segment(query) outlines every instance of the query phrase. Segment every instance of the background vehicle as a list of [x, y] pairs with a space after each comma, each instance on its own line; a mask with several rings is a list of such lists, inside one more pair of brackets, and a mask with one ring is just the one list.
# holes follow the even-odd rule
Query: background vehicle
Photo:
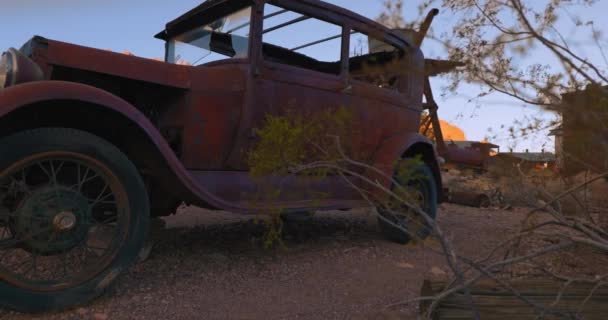
[[[156, 37], [166, 42], [166, 63], [35, 37], [18, 50], [8, 49], [0, 63], [0, 218], [2, 260], [0, 264], [0, 301], [4, 306], [24, 311], [44, 311], [86, 302], [102, 293], [118, 274], [132, 264], [143, 244], [150, 217], [171, 214], [180, 203], [241, 213], [258, 213], [278, 208], [290, 212], [352, 208], [368, 204], [339, 177], [318, 181], [299, 176], [252, 180], [249, 175], [246, 157], [256, 142], [254, 129], [263, 126], [266, 115], [285, 115], [290, 108], [303, 115], [345, 106], [352, 112], [357, 129], [352, 138], [354, 151], [390, 177], [400, 159], [420, 156], [423, 162], [416, 170], [423, 176], [414, 184], [422, 193], [425, 208], [433, 217], [442, 187], [433, 144], [418, 132], [422, 108], [423, 76], [424, 59], [421, 51], [396, 32], [346, 10], [315, 0], [210, 0], [168, 24]], [[277, 198], [270, 202], [252, 202], [250, 197], [263, 185], [278, 183], [290, 199]], [[394, 241], [408, 241], [398, 229], [384, 225], [383, 229]], [[330, 195], [322, 200], [309, 198], [302, 190], [311, 188]], [[369, 65], [382, 69], [382, 73], [370, 72]], [[381, 68], [396, 63], [403, 69]], [[369, 43], [381, 44], [381, 49], [369, 47]], [[391, 181], [381, 180], [388, 187]]]

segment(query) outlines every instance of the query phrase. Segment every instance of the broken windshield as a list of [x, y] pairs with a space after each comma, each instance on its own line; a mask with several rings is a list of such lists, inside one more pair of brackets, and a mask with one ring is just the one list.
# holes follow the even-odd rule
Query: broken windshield
[[185, 65], [196, 66], [219, 60], [230, 59], [248, 58], [251, 11], [251, 6], [244, 9], [214, 21], [211, 23], [189, 31], [171, 39], [168, 44], [167, 62]]

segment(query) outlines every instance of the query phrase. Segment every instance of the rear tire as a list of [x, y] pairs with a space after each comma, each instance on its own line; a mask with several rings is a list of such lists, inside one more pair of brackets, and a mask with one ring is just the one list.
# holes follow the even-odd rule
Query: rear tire
[[[0, 306], [22, 312], [42, 312], [59, 310], [87, 303], [104, 293], [117, 277], [135, 262], [147, 236], [149, 221], [149, 200], [144, 184], [136, 167], [121, 151], [107, 141], [86, 132], [63, 128], [43, 128], [22, 132], [0, 139], [0, 246]], [[9, 264], [17, 260], [29, 267]]]
[[[397, 216], [389, 212], [378, 209], [378, 214], [383, 217], [378, 217], [378, 224], [381, 230], [387, 239], [397, 243], [404, 244], [412, 240], [409, 233], [415, 234], [416, 240], [423, 240], [430, 234], [431, 230], [430, 226], [425, 222], [423, 218], [415, 214], [408, 208], [402, 205], [402, 210], [404, 214]], [[420, 206], [423, 211], [427, 213], [432, 219], [436, 219], [438, 196], [436, 184], [433, 172], [427, 164], [415, 164], [413, 168], [408, 168], [408, 173], [405, 177], [397, 175], [393, 178], [403, 187], [409, 186], [415, 188], [420, 194], [422, 198]], [[385, 221], [383, 218], [387, 219], [407, 230], [407, 232]], [[391, 189], [394, 193], [398, 186], [392, 185]]]

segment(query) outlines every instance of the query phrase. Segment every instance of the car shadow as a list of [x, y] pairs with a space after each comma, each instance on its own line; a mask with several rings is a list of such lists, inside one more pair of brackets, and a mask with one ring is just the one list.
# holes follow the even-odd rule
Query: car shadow
[[219, 219], [215, 216], [207, 221], [195, 221], [190, 225], [181, 221], [175, 226], [170, 217], [166, 219], [167, 228], [152, 231], [155, 244], [152, 255], [156, 256], [181, 250], [205, 252], [222, 252], [226, 254], [233, 252], [245, 252], [256, 253], [260, 251], [271, 251], [309, 246], [318, 247], [328, 242], [342, 242], [368, 240], [380, 240], [384, 239], [377, 227], [374, 214], [366, 210], [320, 212], [308, 219], [298, 219], [294, 221], [285, 221], [279, 226], [271, 224], [271, 217], [258, 217], [238, 216], [227, 214], [225, 219]]

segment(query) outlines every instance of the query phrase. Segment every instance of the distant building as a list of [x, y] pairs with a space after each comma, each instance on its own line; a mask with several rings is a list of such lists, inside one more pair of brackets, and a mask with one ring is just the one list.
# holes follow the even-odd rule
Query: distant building
[[555, 143], [554, 150], [555, 148], [556, 167], [560, 170], [565, 167], [564, 162], [564, 153], [562, 149], [563, 147], [563, 131], [562, 124], [560, 124], [560, 125], [549, 131], [549, 136], [554, 136]]
[[566, 175], [572, 175], [586, 170], [597, 171], [603, 171], [608, 170], [608, 86], [602, 87], [588, 87], [584, 90], [562, 94], [562, 104], [556, 109], [561, 115], [562, 121], [560, 125], [553, 129], [550, 134], [555, 136], [555, 144], [556, 160], [559, 171]]

